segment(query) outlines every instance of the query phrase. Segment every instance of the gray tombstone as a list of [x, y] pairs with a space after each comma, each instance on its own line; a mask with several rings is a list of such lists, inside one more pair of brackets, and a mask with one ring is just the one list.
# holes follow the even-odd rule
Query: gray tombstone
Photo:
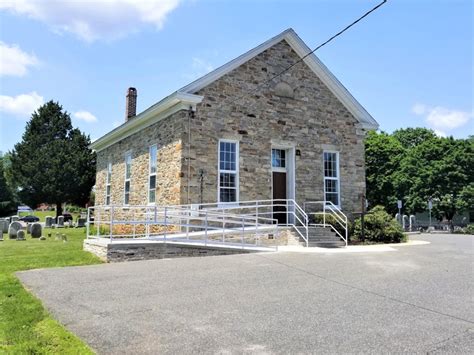
[[409, 229], [410, 231], [414, 231], [415, 226], [416, 222], [416, 217], [414, 215], [410, 215], [409, 218]]
[[402, 223], [402, 227], [405, 231], [407, 227], [409, 222], [409, 219], [407, 215], [403, 215]]
[[0, 232], [0, 241], [3, 241], [4, 239], [3, 235], [3, 231], [1, 229]]
[[77, 223], [76, 227], [85, 227], [86, 219], [84, 218], [79, 218], [77, 219]]
[[0, 228], [3, 233], [8, 233], [8, 230], [9, 222], [5, 217], [4, 219], [0, 219]]
[[58, 216], [57, 219], [57, 227], [64, 227], [64, 216]]
[[49, 216], [46, 216], [45, 219], [45, 228], [51, 228], [53, 224], [53, 217]]
[[402, 224], [402, 221], [401, 216], [398, 212], [395, 216], [396, 221], [400, 224]]
[[23, 226], [20, 222], [16, 221], [11, 223], [10, 223], [8, 231], [9, 239], [16, 239], [18, 231], [22, 229], [23, 227]]
[[40, 223], [36, 222], [32, 224], [31, 225], [31, 234], [32, 238], [40, 238], [42, 235], [42, 227]]
[[31, 234], [31, 228], [32, 224], [31, 223], [27, 223], [27, 225], [26, 230], [27, 234]]
[[20, 230], [17, 233], [17, 237], [15, 238], [19, 241], [24, 240], [26, 240], [25, 236], [25, 232], [24, 230]]
[[15, 215], [10, 217], [11, 218], [11, 222], [14, 222], [19, 220], [19, 216], [18, 215]]

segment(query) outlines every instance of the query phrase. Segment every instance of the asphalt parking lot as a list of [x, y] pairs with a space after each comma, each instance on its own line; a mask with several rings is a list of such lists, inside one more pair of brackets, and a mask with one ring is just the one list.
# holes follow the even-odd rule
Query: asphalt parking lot
[[419, 235], [413, 239], [427, 240], [432, 244], [395, 247], [395, 251], [375, 253], [335, 253], [321, 254], [299, 253], [272, 253], [145, 261], [54, 269], [33, 270], [17, 274], [28, 289], [41, 299], [52, 315], [101, 354], [174, 353], [257, 353], [261, 354], [286, 353], [474, 353], [474, 281], [473, 236], [457, 235]]

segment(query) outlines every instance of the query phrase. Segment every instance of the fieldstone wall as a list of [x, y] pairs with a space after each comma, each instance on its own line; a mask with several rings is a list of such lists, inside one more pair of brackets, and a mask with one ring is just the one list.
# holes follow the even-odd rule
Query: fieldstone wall
[[218, 176], [218, 139], [231, 139], [239, 141], [240, 200], [272, 199], [271, 148], [277, 146], [292, 146], [301, 153], [295, 157], [296, 199], [298, 203], [313, 200], [323, 200], [323, 150], [340, 151], [340, 180], [342, 209], [349, 213], [360, 210], [360, 193], [365, 193], [364, 131], [352, 115], [311, 70], [303, 63], [298, 64], [274, 83], [237, 102], [231, 102], [298, 60], [298, 56], [284, 40], [196, 93], [204, 96], [203, 102], [197, 106], [195, 116], [191, 121], [191, 139], [188, 141], [188, 111], [181, 111], [97, 153], [96, 204], [104, 204], [107, 160], [113, 160], [111, 204], [123, 204], [125, 168], [124, 159], [125, 152], [132, 150], [132, 170], [130, 204], [147, 204], [148, 182], [148, 148], [155, 142], [158, 146], [157, 205], [185, 203], [216, 202]]
[[180, 202], [182, 140], [182, 136], [185, 132], [184, 123], [187, 118], [187, 112], [181, 111], [140, 131], [97, 153], [96, 194], [95, 205], [104, 205], [106, 196], [107, 164], [110, 158], [113, 165], [112, 169], [111, 190], [111, 204], [124, 205], [125, 161], [125, 153], [130, 151], [132, 155], [130, 205], [148, 205], [149, 154], [149, 146], [157, 144], [157, 171], [156, 200], [158, 205], [179, 204]]
[[[218, 139], [230, 139], [239, 141], [240, 166], [240, 200], [272, 199], [271, 148], [279, 145], [292, 146], [302, 154], [296, 157], [295, 167], [296, 175], [296, 199], [298, 203], [311, 200], [323, 200], [323, 150], [335, 150], [340, 152], [340, 166], [341, 204], [344, 211], [350, 212], [357, 211], [360, 205], [360, 194], [365, 192], [364, 132], [356, 119], [304, 63], [300, 63], [270, 86], [259, 89], [253, 96], [228, 104], [298, 60], [298, 56], [284, 40], [196, 93], [204, 96], [203, 102], [199, 104], [192, 124], [190, 148], [191, 173], [190, 178], [190, 202], [215, 202], [217, 198], [218, 165]], [[199, 173], [199, 169], [204, 169], [202, 195]], [[183, 183], [181, 187], [181, 196], [186, 197], [187, 184]], [[183, 169], [184, 180], [187, 180], [187, 170]], [[183, 163], [187, 157], [185, 148], [183, 152]], [[187, 135], [182, 143], [188, 144]], [[181, 198], [182, 203], [189, 202]]]
[[227, 248], [207, 246], [178, 244], [158, 242], [153, 243], [133, 244], [115, 243], [105, 244], [95, 243], [92, 241], [84, 240], [83, 249], [96, 255], [104, 261], [109, 262], [117, 262], [130, 261], [171, 258], [192, 257], [239, 254], [255, 252], [254, 250], [235, 248]]

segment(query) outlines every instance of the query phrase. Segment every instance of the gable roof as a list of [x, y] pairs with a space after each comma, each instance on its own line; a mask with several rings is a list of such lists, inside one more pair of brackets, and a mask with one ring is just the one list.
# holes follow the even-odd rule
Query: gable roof
[[[301, 39], [292, 28], [290, 28], [216, 69], [178, 90], [150, 107], [135, 117], [90, 144], [92, 149], [99, 151], [160, 120], [181, 109], [194, 107], [204, 99], [195, 93], [276, 44], [285, 40], [297, 54], [301, 58], [308, 54], [311, 50]], [[359, 122], [364, 129], [377, 129], [379, 125], [376, 121], [317, 57], [313, 52], [303, 60], [308, 66]]]

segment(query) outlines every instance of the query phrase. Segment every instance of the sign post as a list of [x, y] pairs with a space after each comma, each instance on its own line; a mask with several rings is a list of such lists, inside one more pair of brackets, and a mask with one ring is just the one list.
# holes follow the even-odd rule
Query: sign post
[[429, 217], [429, 226], [430, 228], [432, 223], [431, 218], [432, 202], [432, 201], [431, 197], [428, 201]]
[[398, 200], [397, 203], [398, 211], [401, 224], [403, 220], [403, 217], [401, 213], [402, 205], [403, 207], [402, 200]]

